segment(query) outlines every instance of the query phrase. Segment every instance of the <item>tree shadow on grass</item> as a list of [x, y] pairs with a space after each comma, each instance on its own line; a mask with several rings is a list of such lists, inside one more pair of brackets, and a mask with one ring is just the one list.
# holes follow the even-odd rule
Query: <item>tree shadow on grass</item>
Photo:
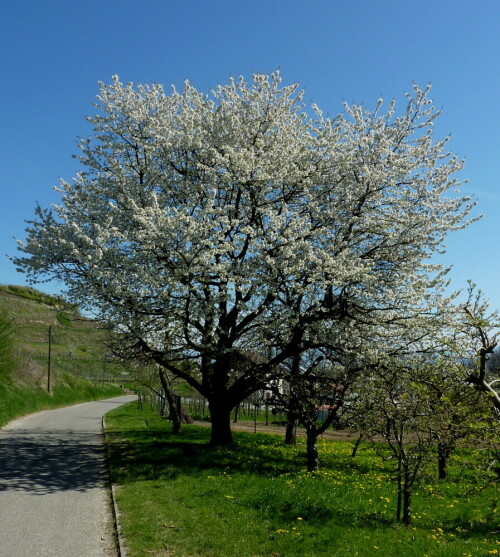
[[239, 433], [237, 437], [241, 442], [229, 447], [210, 447], [209, 442], [209, 430], [200, 426], [190, 426], [184, 428], [180, 435], [175, 435], [153, 427], [147, 429], [127, 430], [127, 440], [115, 441], [111, 443], [110, 458], [114, 476], [113, 480], [119, 483], [141, 480], [156, 479], [170, 479], [177, 475], [196, 475], [207, 470], [241, 473], [251, 472], [264, 476], [275, 475], [299, 470], [303, 464], [303, 457], [295, 452], [285, 459], [283, 452], [273, 453], [269, 448], [275, 445], [275, 440], [269, 442], [269, 435], [259, 434], [255, 437], [251, 434]]
[[[113, 466], [114, 481], [125, 484], [131, 482], [146, 480], [161, 482], [184, 476], [201, 476], [208, 471], [216, 475], [226, 473], [235, 475], [249, 473], [256, 477], [269, 478], [285, 473], [296, 473], [304, 469], [303, 455], [296, 450], [290, 451], [282, 446], [276, 451], [276, 439], [264, 434], [239, 433], [235, 435], [236, 445], [225, 448], [214, 448], [209, 446], [209, 429], [198, 426], [185, 427], [180, 435], [173, 435], [163, 427], [148, 425], [146, 429], [127, 430], [127, 439], [112, 443], [111, 459]], [[405, 528], [391, 517], [377, 512], [361, 512], [335, 506], [326, 501], [310, 499], [294, 500], [286, 495], [273, 497], [257, 489], [255, 496], [245, 495], [245, 505], [286, 522], [293, 522], [298, 515], [310, 523], [328, 521], [340, 526], [354, 528], [386, 529], [391, 526]], [[465, 523], [458, 521], [441, 525], [447, 530], [454, 530], [458, 527], [464, 528], [464, 537], [491, 535], [491, 525]], [[346, 465], [350, 471], [360, 474], [371, 471], [368, 465], [342, 461], [341, 467]]]

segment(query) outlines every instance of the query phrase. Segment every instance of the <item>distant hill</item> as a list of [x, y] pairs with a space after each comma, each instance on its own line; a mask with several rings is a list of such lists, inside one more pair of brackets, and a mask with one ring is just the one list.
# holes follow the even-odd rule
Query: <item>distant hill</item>
[[118, 364], [112, 362], [107, 345], [111, 338], [111, 334], [102, 328], [97, 321], [82, 316], [76, 307], [69, 304], [63, 298], [49, 295], [30, 287], [7, 285], [0, 285], [0, 313], [13, 324], [14, 352], [16, 364], [15, 377], [17, 381], [28, 384], [35, 384], [42, 386], [46, 381], [48, 362], [49, 336], [49, 326], [51, 331], [51, 371], [54, 380], [68, 373], [96, 380], [100, 380], [117, 375], [123, 375], [124, 369]]

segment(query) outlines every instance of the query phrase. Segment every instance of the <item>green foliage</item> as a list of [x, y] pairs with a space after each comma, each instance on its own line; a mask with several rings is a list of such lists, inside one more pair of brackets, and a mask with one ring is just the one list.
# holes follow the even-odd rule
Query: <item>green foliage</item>
[[366, 445], [359, 449], [357, 458], [351, 458], [352, 443], [320, 440], [319, 444], [324, 470], [308, 474], [303, 468], [304, 440], [295, 447], [285, 446], [279, 435], [235, 433], [237, 448], [208, 448], [209, 427], [184, 426], [182, 435], [171, 435], [168, 423], [145, 408], [141, 413], [134, 402], [107, 415], [107, 425], [110, 436], [113, 480], [119, 484], [118, 499], [122, 523], [130, 556], [188, 555], [192, 557], [297, 557], [360, 556], [451, 557], [466, 555], [482, 556], [499, 554], [500, 547], [494, 533], [500, 529], [500, 521], [494, 509], [499, 498], [498, 484], [488, 484], [474, 465], [478, 458], [474, 451], [461, 449], [450, 460], [448, 482], [436, 482], [434, 470], [426, 470], [416, 488], [414, 503], [414, 523], [410, 528], [395, 524], [395, 477], [391, 463], [382, 459]]
[[[54, 296], [41, 292], [34, 288], [25, 286], [11, 285], [0, 285], [0, 291], [16, 295], [50, 306], [57, 308], [64, 307], [68, 305], [65, 299], [60, 296]], [[77, 310], [75, 306], [71, 306], [73, 311]]]
[[58, 322], [62, 325], [66, 327], [71, 327], [72, 325], [72, 320], [71, 316], [67, 312], [59, 311], [56, 315]]

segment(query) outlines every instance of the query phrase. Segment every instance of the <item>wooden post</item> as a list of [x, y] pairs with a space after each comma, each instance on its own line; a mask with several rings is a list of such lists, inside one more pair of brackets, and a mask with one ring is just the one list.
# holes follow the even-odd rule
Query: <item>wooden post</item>
[[49, 326], [48, 333], [48, 363], [47, 384], [47, 388], [49, 394], [51, 391], [51, 353], [52, 331], [52, 326]]

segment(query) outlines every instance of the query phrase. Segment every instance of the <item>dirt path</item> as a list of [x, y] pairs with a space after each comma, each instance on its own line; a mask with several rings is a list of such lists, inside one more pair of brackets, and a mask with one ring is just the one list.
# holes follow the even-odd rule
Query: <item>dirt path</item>
[[[251, 433], [257, 432], [258, 433], [269, 433], [285, 436], [285, 426], [279, 424], [271, 423], [267, 425], [261, 422], [258, 422], [256, 428], [253, 421], [238, 421], [237, 423], [231, 422], [231, 429], [234, 431], [243, 431]], [[354, 443], [359, 437], [359, 433], [346, 430], [335, 430], [329, 429], [320, 436], [320, 438], [340, 441], [349, 441]], [[305, 437], [305, 430], [301, 427], [297, 427], [297, 436], [301, 437]], [[195, 421], [196, 425], [208, 426], [210, 423], [206, 421]]]

